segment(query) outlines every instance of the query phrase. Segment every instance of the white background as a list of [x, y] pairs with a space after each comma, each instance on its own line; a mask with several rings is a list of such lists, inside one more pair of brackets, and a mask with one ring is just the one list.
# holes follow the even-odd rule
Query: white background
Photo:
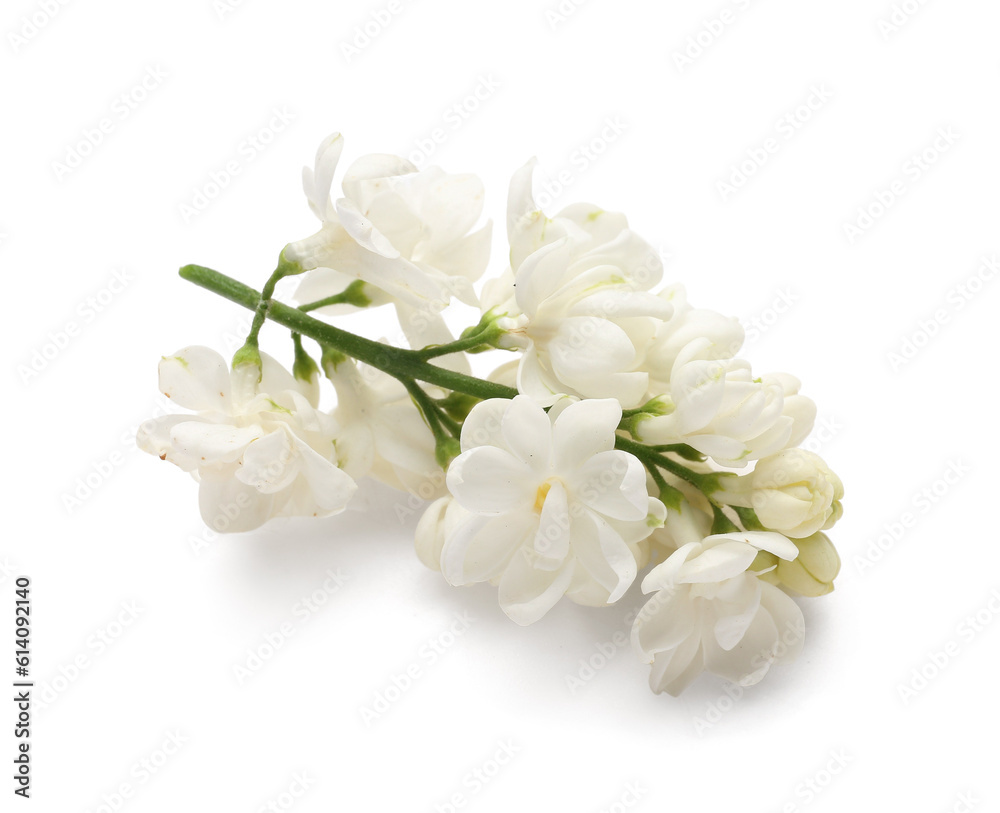
[[[552, 4], [403, 0], [370, 43], [348, 55], [343, 47], [384, 3], [51, 2], [10, 0], [2, 11], [2, 237], [5, 523], [0, 622], [10, 649], [15, 576], [32, 577], [35, 697], [33, 800], [17, 800], [3, 779], [3, 810], [256, 811], [307, 781], [292, 810], [446, 810], [457, 793], [467, 810], [957, 810], [998, 810], [995, 736], [1000, 554], [995, 527], [997, 280], [981, 280], [982, 261], [1000, 250], [997, 4], [981, 0], [909, 2], [890, 31], [891, 1], [619, 3]], [[428, 162], [483, 176], [496, 234], [494, 274], [502, 269], [506, 180], [533, 153], [551, 176], [570, 179], [548, 210], [582, 199], [627, 212], [634, 228], [669, 255], [666, 278], [686, 282], [692, 302], [744, 318], [754, 370], [795, 372], [819, 406], [821, 432], [809, 442], [844, 478], [846, 514], [833, 533], [845, 563], [834, 595], [803, 602], [808, 631], [804, 656], [733, 701], [709, 675], [678, 700], [648, 692], [646, 668], [613, 641], [639, 591], [607, 611], [562, 604], [528, 630], [503, 617], [491, 586], [456, 591], [412, 555], [413, 516], [399, 522], [396, 497], [375, 493], [376, 513], [290, 523], [238, 537], [215, 538], [200, 525], [193, 481], [133, 448], [135, 426], [159, 409], [155, 368], [160, 355], [197, 342], [231, 353], [246, 317], [237, 308], [179, 280], [176, 268], [197, 261], [260, 286], [282, 246], [315, 228], [300, 189], [300, 171], [328, 131], [346, 134], [345, 162], [367, 152], [417, 153], [436, 127], [444, 133]], [[285, 623], [293, 630], [278, 651], [241, 683], [233, 670]], [[717, 186], [770, 137], [777, 147], [733, 195]], [[903, 193], [853, 241], [845, 228], [898, 181]], [[240, 172], [193, 218], [182, 210], [232, 160]], [[414, 666], [420, 674], [371, 725], [362, 712]], [[574, 692], [568, 682], [601, 647], [614, 655]], [[808, 101], [814, 86], [831, 97], [791, 127], [778, 122]], [[601, 138], [610, 118], [623, 129], [592, 161], [579, 148]], [[13, 757], [13, 705], [3, 711], [3, 776]], [[267, 347], [287, 356], [283, 330], [266, 330]], [[85, 135], [105, 118], [111, 129], [88, 151]], [[474, 621], [453, 641], [447, 630], [467, 611]], [[176, 732], [185, 743], [166, 758], [159, 749]], [[13, 679], [12, 653], [0, 657], [3, 684]], [[325, 573], [339, 571], [347, 582], [334, 591]], [[430, 663], [428, 645], [448, 642]], [[120, 96], [146, 96], [130, 110]], [[381, 329], [354, 316], [349, 327]]]

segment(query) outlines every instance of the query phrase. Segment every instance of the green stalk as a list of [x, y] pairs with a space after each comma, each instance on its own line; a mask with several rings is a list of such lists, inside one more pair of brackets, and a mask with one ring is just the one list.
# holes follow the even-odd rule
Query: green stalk
[[464, 393], [481, 399], [494, 398], [512, 398], [518, 394], [515, 389], [435, 366], [424, 360], [417, 351], [397, 348], [347, 332], [312, 317], [300, 310], [275, 301], [265, 300], [265, 307], [258, 309], [262, 293], [214, 270], [196, 265], [188, 265], [179, 270], [182, 278], [255, 312], [255, 323], [258, 312], [293, 331], [327, 345], [349, 356], [398, 378], [412, 378], [450, 390]]

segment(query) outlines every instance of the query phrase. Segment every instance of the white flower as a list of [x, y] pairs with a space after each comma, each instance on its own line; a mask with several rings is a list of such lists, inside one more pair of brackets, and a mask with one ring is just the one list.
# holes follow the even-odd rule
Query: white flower
[[751, 474], [738, 479], [735, 485], [728, 484], [723, 498], [731, 504], [752, 507], [765, 527], [795, 538], [804, 538], [832, 526], [843, 512], [840, 502], [844, 494], [843, 483], [820, 456], [803, 449], [791, 448], [759, 460]]
[[816, 597], [830, 593], [834, 588], [833, 582], [839, 573], [841, 565], [840, 558], [833, 544], [824, 533], [818, 532], [808, 537], [792, 540], [798, 550], [798, 556], [792, 561], [780, 559], [769, 554], [763, 554], [755, 563], [755, 569], [766, 568], [767, 572], [762, 572], [762, 577], [774, 584], [780, 585], [795, 593], [805, 596]]
[[444, 473], [436, 461], [433, 435], [403, 385], [396, 379], [372, 367], [345, 360], [336, 365], [326, 364], [326, 372], [337, 390], [337, 405], [333, 414], [340, 428], [335, 441], [337, 464], [355, 479], [369, 475], [392, 487], [418, 494], [424, 498], [433, 498], [444, 491]]
[[584, 204], [570, 206], [551, 220], [538, 209], [531, 196], [532, 161], [516, 174], [511, 183], [508, 224], [511, 247], [511, 270], [484, 290], [484, 310], [501, 317], [497, 324], [507, 332], [500, 346], [523, 349], [517, 376], [518, 389], [546, 407], [565, 394], [589, 398], [616, 398], [625, 408], [640, 404], [648, 388], [649, 375], [640, 368], [643, 350], [650, 342], [660, 321], [669, 317], [673, 309], [668, 301], [649, 292], [662, 278], [662, 263], [654, 249], [628, 228], [624, 216]]
[[[697, 346], [697, 358], [710, 361], [733, 358], [739, 350], [744, 340], [744, 330], [737, 319], [706, 309], [694, 309], [687, 303], [683, 286], [673, 285], [661, 291], [658, 295], [673, 305], [673, 314], [670, 319], [661, 323], [645, 354], [643, 369], [650, 373], [650, 391], [653, 396], [669, 391], [671, 373], [678, 358], [693, 344]], [[686, 357], [691, 358], [693, 354], [689, 351]]]
[[[320, 145], [313, 170], [304, 169], [304, 187], [310, 206], [323, 225], [319, 233], [286, 246], [283, 257], [310, 272], [299, 286], [295, 297], [301, 302], [317, 301], [342, 292], [353, 280], [363, 280], [374, 305], [395, 302], [403, 330], [414, 348], [451, 340], [438, 313], [454, 296], [469, 305], [478, 305], [472, 283], [482, 275], [489, 259], [492, 224], [470, 233], [482, 213], [484, 191], [480, 178], [470, 174], [449, 174], [434, 166], [419, 170], [404, 158], [379, 154], [362, 156], [349, 167], [342, 180], [343, 196], [333, 202], [330, 193], [344, 138], [335, 133]], [[345, 310], [348, 306], [331, 306], [318, 312], [332, 314]]]
[[799, 381], [785, 374], [765, 375], [757, 379], [753, 376], [749, 363], [743, 360], [703, 358], [703, 354], [711, 352], [709, 338], [688, 343], [674, 362], [667, 392], [658, 398], [663, 414], [645, 418], [639, 422], [638, 431], [642, 441], [653, 444], [684, 443], [711, 457], [722, 466], [744, 467], [747, 463], [801, 442], [811, 430], [816, 409], [811, 400], [798, 395]]
[[262, 354], [262, 377], [257, 383], [258, 367], [244, 364], [231, 372], [225, 360], [211, 349], [194, 345], [162, 359], [158, 368], [161, 392], [182, 407], [198, 413], [165, 416], [144, 423], [136, 436], [139, 447], [192, 473], [200, 483], [199, 500], [203, 520], [217, 531], [237, 532], [255, 529], [274, 516], [324, 516], [341, 512], [356, 489], [354, 481], [333, 462], [335, 422], [315, 408], [316, 386], [298, 381], [270, 357]]
[[562, 401], [547, 413], [526, 395], [509, 400], [491, 398], [472, 409], [462, 429], [462, 454], [451, 463], [446, 480], [452, 496], [431, 505], [418, 527], [417, 548], [422, 561], [439, 569], [453, 586], [489, 581], [499, 584], [500, 607], [518, 624], [529, 624], [541, 618], [564, 594], [582, 604], [602, 604], [616, 602], [633, 582], [646, 553], [642, 543], [664, 519], [664, 505], [647, 494], [645, 471], [636, 457], [614, 449], [615, 433], [622, 411], [614, 400]]
[[759, 578], [749, 567], [762, 549], [787, 560], [796, 557], [796, 545], [778, 533], [744, 532], [710, 536], [699, 542], [688, 542], [650, 572], [642, 582], [643, 593], [655, 593], [640, 612], [632, 628], [632, 645], [645, 661], [653, 664], [649, 684], [656, 693], [664, 691], [676, 696], [705, 669], [743, 687], [760, 682], [773, 663], [790, 660], [801, 650], [805, 623], [799, 606], [781, 589]]

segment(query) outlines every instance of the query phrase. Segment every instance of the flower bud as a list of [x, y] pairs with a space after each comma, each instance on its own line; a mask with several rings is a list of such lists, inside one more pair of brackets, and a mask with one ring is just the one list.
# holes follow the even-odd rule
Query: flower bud
[[762, 580], [775, 585], [780, 585], [780, 580], [777, 574], [777, 568], [780, 560], [775, 554], [762, 550], [757, 553], [755, 559], [751, 563], [748, 570], [755, 572], [758, 576]]
[[782, 585], [795, 592], [805, 596], [815, 597], [829, 593], [834, 589], [833, 581], [838, 574], [841, 566], [839, 555], [830, 540], [824, 533], [818, 532], [804, 539], [792, 540], [799, 549], [799, 556], [791, 561], [778, 561], [776, 573]]
[[762, 524], [767, 528], [795, 538], [804, 538], [833, 525], [843, 512], [840, 503], [844, 493], [841, 480], [818, 455], [794, 447], [762, 459], [757, 464], [749, 481], [751, 506]]

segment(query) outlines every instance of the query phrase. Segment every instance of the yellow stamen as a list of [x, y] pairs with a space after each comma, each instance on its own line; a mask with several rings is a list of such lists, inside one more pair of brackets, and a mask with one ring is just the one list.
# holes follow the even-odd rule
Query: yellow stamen
[[551, 487], [551, 483], [545, 482], [538, 488], [534, 505], [534, 510], [540, 513], [548, 493]]

